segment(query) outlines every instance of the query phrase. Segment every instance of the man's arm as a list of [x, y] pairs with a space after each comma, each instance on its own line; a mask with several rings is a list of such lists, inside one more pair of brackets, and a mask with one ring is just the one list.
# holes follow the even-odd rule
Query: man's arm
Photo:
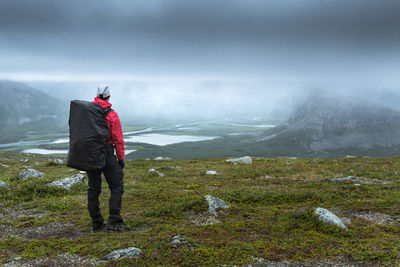
[[123, 136], [122, 128], [120, 120], [117, 113], [114, 111], [109, 114], [111, 118], [111, 122], [112, 122], [110, 126], [111, 136], [111, 141], [113, 142], [116, 152], [117, 156], [119, 160], [123, 160], [125, 157], [125, 152]]

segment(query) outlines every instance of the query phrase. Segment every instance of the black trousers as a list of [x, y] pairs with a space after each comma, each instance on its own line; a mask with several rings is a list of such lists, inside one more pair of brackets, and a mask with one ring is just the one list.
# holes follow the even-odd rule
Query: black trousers
[[101, 182], [102, 184], [101, 174], [103, 173], [108, 184], [109, 188], [111, 192], [111, 196], [109, 202], [109, 213], [110, 213], [108, 222], [111, 226], [113, 224], [124, 223], [120, 214], [122, 196], [124, 191], [123, 186], [123, 178], [124, 174], [122, 169], [117, 160], [115, 155], [111, 154], [106, 156], [106, 164], [102, 170], [90, 171], [86, 171], [89, 179], [88, 196], [88, 207], [89, 213], [92, 219], [92, 226], [100, 226], [104, 223], [104, 219], [101, 213], [99, 206], [99, 196], [101, 192]]

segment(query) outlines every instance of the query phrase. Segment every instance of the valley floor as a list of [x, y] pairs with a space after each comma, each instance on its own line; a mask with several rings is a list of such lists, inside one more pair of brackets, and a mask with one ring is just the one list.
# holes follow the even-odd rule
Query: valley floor
[[[77, 174], [76, 170], [54, 164], [49, 156], [30, 155], [0, 151], [0, 179], [10, 187], [0, 187], [0, 263], [9, 266], [89, 266], [98, 264], [102, 266], [135, 266], [139, 265], [182, 266], [352, 266], [400, 265], [400, 158], [350, 158], [330, 159], [254, 158], [251, 165], [234, 165], [221, 159], [167, 160], [163, 161], [149, 160], [127, 161], [125, 169], [125, 187], [122, 215], [132, 230], [127, 232], [104, 232], [92, 233], [90, 220], [86, 207], [87, 179], [68, 190], [47, 186], [49, 182]], [[340, 217], [347, 226], [348, 231], [319, 221], [314, 212], [317, 207], [326, 208]], [[139, 257], [102, 261], [98, 261], [112, 251], [135, 246], [142, 251]], [[216, 216], [209, 213], [205, 195], [219, 197], [231, 206], [225, 210], [219, 210]], [[28, 166], [45, 173], [45, 177], [25, 180], [16, 180], [16, 176]], [[101, 202], [103, 215], [107, 216], [109, 191], [104, 181]], [[348, 181], [331, 182], [329, 178], [354, 176], [359, 178], [360, 182]], [[216, 171], [217, 175], [206, 175], [209, 170]]]

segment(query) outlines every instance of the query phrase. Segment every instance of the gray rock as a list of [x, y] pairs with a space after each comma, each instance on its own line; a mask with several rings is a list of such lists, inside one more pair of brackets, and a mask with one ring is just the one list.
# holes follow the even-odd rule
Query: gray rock
[[171, 158], [167, 157], [157, 157], [155, 158], [154, 159], [154, 160], [161, 161], [171, 160]]
[[104, 261], [117, 259], [124, 258], [138, 257], [141, 255], [142, 251], [138, 248], [133, 247], [129, 247], [129, 248], [117, 250], [114, 251], [104, 257], [99, 260]]
[[161, 177], [166, 176], [164, 174], [160, 172], [155, 169], [151, 169], [147, 172], [156, 174]]
[[61, 159], [54, 159], [53, 162], [57, 165], [63, 165], [64, 163], [65, 162]]
[[347, 176], [349, 177], [332, 178], [331, 177], [330, 181], [349, 181], [357, 183], [360, 183], [360, 179], [357, 177], [351, 176]]
[[175, 235], [172, 239], [171, 244], [176, 245], [180, 245], [188, 242], [182, 237], [178, 235], [176, 237]]
[[3, 187], [6, 188], [10, 186], [6, 183], [0, 180], [0, 187]]
[[206, 175], [217, 175], [217, 172], [216, 171], [208, 170], [206, 173]]
[[334, 214], [328, 210], [323, 208], [318, 208], [315, 210], [315, 214], [319, 216], [319, 220], [320, 220], [328, 224], [331, 224], [336, 225], [344, 229], [348, 229], [347, 228], [341, 219]]
[[28, 163], [28, 159], [21, 159], [20, 162], [26, 163], [27, 161]]
[[85, 176], [82, 174], [77, 174], [73, 176], [57, 180], [56, 180], [48, 184], [49, 186], [53, 186], [65, 189], [69, 189], [74, 185], [82, 182]]
[[215, 215], [217, 215], [217, 209], [226, 209], [230, 207], [227, 203], [225, 203], [222, 199], [208, 195], [206, 195], [205, 198], [208, 203], [209, 207], [209, 213]]
[[17, 179], [20, 179], [25, 180], [30, 178], [43, 177], [45, 176], [45, 174], [36, 170], [28, 168], [26, 169], [20, 173], [19, 174], [17, 177]]
[[9, 167], [9, 165], [1, 163], [0, 162], [0, 167], [7, 168]]
[[237, 164], [247, 164], [251, 165], [252, 163], [252, 158], [248, 156], [246, 156], [244, 157], [237, 158], [231, 159], [227, 159], [226, 162], [232, 163], [236, 165]]

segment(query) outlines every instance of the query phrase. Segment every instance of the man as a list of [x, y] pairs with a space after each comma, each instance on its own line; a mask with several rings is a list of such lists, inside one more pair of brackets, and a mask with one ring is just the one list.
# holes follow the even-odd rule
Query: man
[[[88, 198], [88, 205], [89, 213], [92, 219], [92, 226], [94, 233], [105, 229], [114, 231], [129, 230], [128, 226], [124, 224], [123, 220], [120, 214], [123, 191], [123, 169], [125, 165], [124, 161], [125, 153], [122, 129], [120, 120], [117, 113], [113, 110], [106, 115], [106, 117], [109, 128], [110, 140], [106, 150], [106, 164], [102, 170], [86, 171], [89, 179]], [[101, 174], [103, 173], [108, 184], [111, 194], [109, 202], [109, 217], [108, 224], [106, 224], [99, 208], [99, 196], [101, 192]], [[99, 85], [97, 91], [97, 96], [93, 102], [99, 105], [104, 109], [110, 109], [112, 105], [109, 101], [111, 96], [111, 91], [109, 87], [105, 85]], [[114, 148], [116, 152], [116, 157], [114, 154]]]

